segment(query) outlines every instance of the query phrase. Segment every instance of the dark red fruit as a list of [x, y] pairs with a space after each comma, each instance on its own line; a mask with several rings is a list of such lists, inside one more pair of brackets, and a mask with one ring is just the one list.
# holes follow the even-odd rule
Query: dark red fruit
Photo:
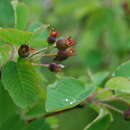
[[71, 48], [64, 50], [59, 50], [58, 53], [54, 59], [56, 61], [62, 61], [67, 59], [68, 57], [76, 55], [75, 54], [75, 50]]
[[19, 56], [23, 58], [24, 58], [28, 57], [30, 53], [30, 49], [28, 45], [24, 44], [22, 45], [21, 45], [18, 51]]
[[52, 63], [49, 65], [49, 69], [53, 72], [60, 72], [62, 68], [62, 66], [58, 64], [54, 63]]
[[56, 41], [56, 37], [52, 36], [49, 36], [47, 40], [48, 43], [51, 44], [55, 43]]
[[64, 50], [68, 48], [69, 47], [71, 47], [75, 45], [75, 41], [70, 38], [72, 37], [67, 37], [65, 38], [59, 39], [56, 43], [56, 48], [60, 50]]
[[61, 38], [63, 39], [59, 39], [56, 43], [56, 48], [60, 50], [64, 50], [68, 48], [68, 46], [67, 46], [65, 38]]
[[130, 121], [130, 107], [128, 110], [124, 111], [124, 116], [125, 120]]

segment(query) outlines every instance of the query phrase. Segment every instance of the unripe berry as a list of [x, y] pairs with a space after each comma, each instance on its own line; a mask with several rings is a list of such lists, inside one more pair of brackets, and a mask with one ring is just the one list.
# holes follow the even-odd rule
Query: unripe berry
[[55, 43], [56, 41], [56, 37], [52, 36], [49, 36], [47, 40], [48, 43], [51, 44]]
[[62, 65], [56, 64], [57, 63], [52, 63], [49, 65], [49, 69], [53, 72], [60, 72], [62, 69], [63, 68]]
[[18, 51], [19, 56], [23, 58], [24, 58], [28, 57], [30, 53], [30, 49], [28, 45], [24, 44], [22, 45], [21, 45]]

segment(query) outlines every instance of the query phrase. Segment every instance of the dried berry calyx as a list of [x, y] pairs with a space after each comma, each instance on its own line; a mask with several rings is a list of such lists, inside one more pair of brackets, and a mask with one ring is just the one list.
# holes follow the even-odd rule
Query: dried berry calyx
[[71, 48], [64, 50], [59, 50], [55, 58], [53, 59], [56, 61], [62, 61], [67, 59], [68, 57], [76, 55], [75, 54], [75, 50]]
[[49, 64], [49, 69], [53, 72], [60, 72], [62, 70], [63, 66], [63, 65], [58, 64], [54, 63], [50, 63], [52, 64]]
[[126, 120], [130, 121], [130, 107], [128, 110], [124, 111], [124, 116], [125, 120]]
[[67, 37], [59, 39], [56, 43], [56, 48], [60, 50], [64, 50], [68, 48], [69, 47], [70, 47], [74, 46], [76, 42], [74, 40], [73, 41], [71, 37]]
[[28, 45], [24, 44], [22, 45], [21, 45], [18, 51], [19, 56], [23, 58], [24, 58], [28, 57], [30, 53], [30, 49]]

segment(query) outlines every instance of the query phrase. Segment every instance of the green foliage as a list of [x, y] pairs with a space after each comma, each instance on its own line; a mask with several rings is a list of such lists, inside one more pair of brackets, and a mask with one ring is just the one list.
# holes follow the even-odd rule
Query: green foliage
[[4, 89], [2, 84], [0, 81], [0, 107], [1, 105], [0, 110], [0, 127], [2, 123], [3, 123], [9, 118], [14, 115], [16, 111], [16, 107], [12, 100], [8, 94]]
[[[121, 0], [113, 1], [108, 0], [104, 1], [98, 0], [56, 0], [52, 1], [34, 0], [0, 0], [0, 130], [81, 130], [118, 130], [123, 128], [126, 130], [130, 130], [130, 125], [124, 120], [123, 113], [129, 107], [130, 99], [130, 63], [129, 59], [130, 45], [130, 10]], [[69, 48], [74, 48], [76, 52], [75, 56], [62, 63], [61, 68], [56, 68], [58, 71], [63, 68], [63, 71], [58, 73], [51, 72], [49, 68], [51, 63], [55, 63], [53, 67], [59, 67], [60, 62], [54, 61], [55, 55], [61, 55], [56, 48], [56, 41], [53, 45], [49, 45], [47, 41], [48, 37], [51, 37], [54, 41], [71, 35], [77, 42], [76, 47], [72, 46]], [[28, 56], [24, 57], [20, 57], [18, 51], [21, 46], [23, 47], [22, 54], [27, 52]], [[60, 33], [59, 37], [52, 36], [52, 30]], [[117, 106], [115, 102], [117, 99], [119, 103]], [[61, 32], [64, 32], [63, 36]], [[55, 28], [52, 27], [53, 24]]]
[[[23, 128], [24, 124], [25, 124], [23, 120], [20, 120], [19, 116], [15, 115], [9, 118], [8, 119], [7, 121], [3, 123], [0, 127], [1, 130], [15, 130], [20, 129], [18, 130], [23, 130]], [[14, 124], [14, 122], [15, 122], [15, 123]]]
[[26, 32], [15, 29], [9, 28], [11, 29], [0, 29], [0, 40], [6, 43], [8, 43], [16, 45], [22, 45], [20, 44], [26, 43], [32, 39], [33, 35], [34, 34], [30, 32]]
[[90, 95], [93, 91], [94, 89], [95, 91], [95, 87], [91, 86], [85, 86], [82, 82], [75, 79], [69, 78], [63, 78], [65, 79], [60, 79], [48, 87], [47, 95], [46, 110], [49, 112], [62, 110], [70, 108], [75, 106], [80, 103]]
[[38, 23], [33, 23], [35, 24], [31, 24], [28, 29], [29, 32], [35, 32], [36, 33], [36, 37], [30, 41], [30, 43], [32, 47], [36, 47], [39, 46], [44, 47], [48, 46], [47, 39], [47, 38], [49, 34], [48, 35], [48, 30], [47, 30], [45, 25]]
[[15, 21], [15, 26], [17, 29], [21, 29], [21, 30], [25, 29], [28, 22], [28, 17], [29, 19], [28, 15], [29, 16], [28, 8], [24, 3], [20, 3], [14, 0], [13, 2], [12, 0], [13, 9], [14, 7]]
[[110, 79], [106, 84], [106, 88], [109, 88], [113, 90], [120, 91], [118, 92], [130, 93], [130, 83], [129, 79], [122, 77], [117, 77]]
[[129, 78], [130, 76], [130, 68], [129, 70], [130, 66], [130, 61], [128, 61], [124, 63], [119, 66], [113, 74], [115, 76], [120, 76]]
[[98, 129], [103, 130], [107, 130], [112, 120], [111, 117], [110, 113], [106, 112], [105, 110], [101, 109], [99, 115], [95, 118], [97, 119], [93, 120], [90, 124], [88, 124], [87, 128], [86, 126], [84, 130], [97, 130]]
[[15, 103], [19, 106], [23, 108], [28, 107], [32, 105], [36, 102], [37, 102], [39, 93], [38, 91], [39, 83], [38, 75], [32, 66], [28, 61], [21, 61], [17, 63], [10, 61], [3, 67], [2, 76], [2, 83], [3, 83], [5, 88], [9, 93]]

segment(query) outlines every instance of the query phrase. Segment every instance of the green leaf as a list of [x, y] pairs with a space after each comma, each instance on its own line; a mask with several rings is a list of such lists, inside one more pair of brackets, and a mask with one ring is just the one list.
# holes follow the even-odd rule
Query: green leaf
[[13, 11], [10, 1], [11, 0], [0, 0], [0, 26], [5, 27], [10, 27], [10, 25], [14, 22], [13, 19], [14, 21]]
[[9, 119], [0, 126], [0, 130], [24, 130], [23, 127], [25, 126], [25, 122], [19, 118], [20, 117], [16, 115], [9, 118]]
[[31, 47], [44, 47], [48, 46], [48, 44], [46, 40], [31, 40], [33, 41], [29, 41], [31, 42], [29, 43]]
[[52, 130], [49, 125], [44, 118], [39, 118], [41, 119], [36, 119], [38, 120], [34, 121], [28, 125], [27, 124], [23, 130]]
[[48, 124], [44, 118], [36, 119], [38, 120], [31, 122], [33, 123], [25, 124], [25, 120], [24, 122], [21, 118], [20, 120], [20, 117], [16, 115], [14, 116], [13, 116], [10, 118], [4, 123], [2, 124], [4, 125], [0, 126], [0, 130], [37, 130], [35, 129], [40, 130], [51, 130]]
[[93, 75], [93, 81], [96, 85], [100, 85], [108, 76], [109, 73], [107, 72], [99, 72], [101, 73], [97, 73]]
[[4, 89], [2, 84], [0, 80], [0, 126], [9, 118], [15, 114], [16, 112], [16, 106], [11, 99], [11, 98], [8, 94]]
[[57, 111], [62, 110], [76, 106], [78, 104], [88, 97], [89, 95], [93, 93], [94, 90], [95, 92], [95, 86], [85, 86], [82, 82], [72, 78], [63, 78], [65, 79], [61, 79], [57, 81], [53, 84], [48, 87], [47, 90], [47, 95], [46, 108], [47, 112]]
[[3, 42], [12, 44], [17, 45], [25, 44], [26, 43], [32, 39], [34, 35], [32, 34], [34, 33], [29, 32], [21, 31], [13, 28], [3, 29], [4, 28], [0, 29], [0, 41], [4, 41]]
[[42, 116], [46, 113], [45, 109], [45, 105], [44, 101], [43, 101], [39, 103], [34, 106], [27, 111], [29, 112], [26, 112], [25, 117], [26, 115], [26, 119], [30, 119], [34, 118], [38, 117], [37, 118]]
[[107, 130], [111, 122], [112, 121], [111, 116], [109, 113], [102, 109], [100, 109], [100, 113], [99, 114], [96, 118], [95, 120], [94, 120], [83, 129], [85, 130]]
[[3, 67], [2, 72], [2, 81], [6, 90], [8, 91], [13, 100], [18, 106], [23, 108], [28, 107], [35, 103], [36, 103], [39, 98], [39, 82], [40, 82], [38, 78], [39, 76], [38, 74], [29, 62], [25, 60], [26, 61], [20, 61], [17, 63], [10, 61]]
[[[104, 88], [100, 88], [98, 87], [96, 92], [98, 93], [99, 92], [100, 94], [96, 97], [100, 100], [105, 99], [106, 97], [106, 99], [111, 97], [112, 95], [113, 97], [113, 93], [110, 89], [110, 91], [105, 91], [104, 90]], [[105, 93], [100, 93], [101, 92], [100, 91], [104, 91], [104, 92]]]
[[31, 32], [37, 32], [35, 31], [39, 30], [39, 28], [42, 28], [40, 27], [44, 25], [41, 23], [32, 23], [34, 24], [30, 24], [28, 28], [28, 31]]
[[36, 24], [31, 24], [28, 29], [28, 31], [33, 32], [35, 32], [36, 36], [35, 38], [30, 41], [30, 45], [33, 47], [38, 47], [39, 46], [46, 47], [48, 45], [47, 40], [49, 34], [48, 33], [47, 27], [45, 25], [38, 23], [34, 23]]
[[17, 29], [21, 29], [21, 30], [25, 29], [26, 26], [28, 22], [29, 12], [28, 11], [28, 7], [23, 3], [18, 2], [13, 4], [13, 1], [12, 4], [14, 9], [15, 19], [15, 26]]
[[0, 65], [7, 63], [7, 61], [8, 61], [10, 57], [9, 56], [11, 48], [9, 45], [5, 44], [1, 46], [0, 47]]
[[119, 66], [113, 74], [113, 76], [120, 76], [130, 78], [130, 61], [128, 61], [124, 63]]
[[111, 79], [106, 83], [105, 87], [119, 92], [130, 93], [130, 83], [129, 79], [122, 77], [115, 77]]

